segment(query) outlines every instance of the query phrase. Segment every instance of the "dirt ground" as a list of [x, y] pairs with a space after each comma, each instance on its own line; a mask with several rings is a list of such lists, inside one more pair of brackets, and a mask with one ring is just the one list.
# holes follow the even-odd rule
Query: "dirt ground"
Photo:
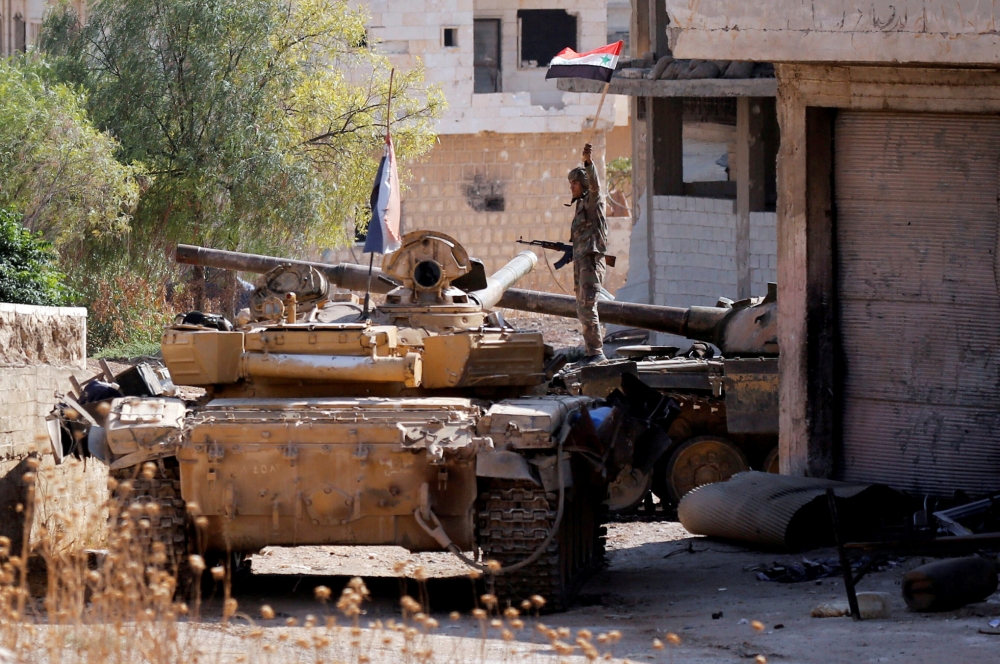
[[[924, 562], [920, 558], [909, 559], [885, 571], [870, 573], [858, 589], [888, 592], [893, 599], [892, 616], [887, 619], [855, 622], [848, 618], [812, 619], [809, 612], [822, 602], [846, 600], [840, 578], [791, 584], [759, 581], [755, 573], [758, 565], [835, 557], [833, 548], [792, 555], [758, 552], [741, 546], [691, 536], [677, 523], [636, 521], [609, 524], [607, 567], [584, 584], [576, 607], [564, 613], [540, 617], [547, 625], [604, 632], [617, 629], [623, 634], [614, 654], [637, 662], [747, 662], [761, 654], [770, 662], [1000, 662], [1000, 635], [988, 625], [992, 617], [1000, 615], [1000, 594], [958, 611], [927, 615], [908, 611], [899, 593], [902, 573]], [[480, 624], [469, 616], [475, 592], [463, 566], [447, 554], [409, 554], [402, 549], [373, 547], [268, 548], [253, 558], [253, 573], [237, 581], [233, 590], [242, 610], [255, 615], [260, 605], [269, 604], [277, 611], [277, 618], [264, 622], [264, 640], [284, 648], [293, 629], [283, 624], [290, 616], [302, 620], [322, 609], [313, 598], [313, 587], [324, 584], [338, 593], [350, 576], [363, 576], [374, 595], [362, 622], [399, 618], [398, 599], [403, 590], [419, 597], [422, 588], [393, 571], [397, 563], [407, 563], [407, 575], [412, 579], [416, 567], [429, 577], [425, 587], [434, 616], [442, 625], [434, 639], [437, 650], [456, 653], [456, 661], [506, 661], [515, 655], [550, 663], [554, 654], [547, 646], [531, 643], [533, 630], [525, 629], [520, 643], [508, 648], [494, 631], [486, 642], [480, 640]], [[218, 600], [208, 602], [201, 627], [235, 638], [244, 627], [217, 625]], [[680, 635], [681, 645], [659, 652], [651, 648], [653, 638], [664, 639], [668, 631]], [[458, 622], [448, 620], [448, 614], [456, 609], [464, 615]], [[761, 621], [766, 628], [758, 634], [748, 622]]]

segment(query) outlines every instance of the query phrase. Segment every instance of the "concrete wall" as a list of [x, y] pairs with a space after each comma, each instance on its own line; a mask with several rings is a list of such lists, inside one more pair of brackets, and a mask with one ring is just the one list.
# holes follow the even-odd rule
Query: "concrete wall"
[[45, 498], [36, 510], [34, 527], [44, 523], [55, 529], [58, 520], [75, 510], [82, 518], [73, 524], [60, 524], [58, 529], [71, 531], [82, 526], [85, 514], [93, 515], [105, 500], [107, 471], [98, 463], [53, 465], [44, 418], [54, 407], [56, 391], [68, 392], [71, 388], [68, 378], [74, 372], [82, 377], [86, 370], [86, 309], [46, 307], [0, 303], [0, 533], [14, 540], [14, 550], [18, 550], [25, 528], [24, 515], [16, 506], [25, 503], [28, 491], [21, 478], [28, 469], [27, 458], [38, 450], [45, 454], [39, 471], [38, 495]]
[[670, 21], [671, 45], [676, 57], [691, 58], [815, 62], [951, 63], [955, 64], [1000, 63], [1000, 34], [996, 33], [1000, 10], [995, 4], [969, 0], [819, 0], [807, 3], [796, 0], [776, 0], [765, 3], [750, 3], [743, 0], [717, 0], [710, 3], [693, 3], [688, 0], [666, 0]]
[[[566, 173], [580, 161], [581, 139], [579, 134], [539, 133], [520, 134], [444, 135], [427, 160], [412, 169], [412, 178], [403, 200], [404, 230], [431, 229], [450, 234], [464, 245], [471, 255], [485, 261], [488, 271], [497, 269], [526, 247], [515, 242], [519, 238], [568, 242], [572, 210], [564, 206], [570, 199]], [[609, 252], [619, 258], [616, 268], [609, 269], [605, 286], [613, 292], [623, 284], [628, 270], [631, 218], [612, 216], [609, 220], [610, 242]], [[568, 268], [551, 273], [539, 249], [541, 259], [535, 271], [519, 283], [521, 287], [557, 292], [572, 292], [572, 271]], [[336, 261], [364, 262], [359, 246], [327, 253], [324, 259]], [[503, 200], [503, 212], [484, 209], [487, 197]], [[598, 133], [596, 149], [599, 155], [603, 150], [603, 133]], [[555, 262], [561, 255], [547, 251], [550, 262]]]
[[[654, 196], [654, 234], [653, 247], [656, 290], [654, 304], [681, 307], [714, 305], [720, 296], [734, 298], [737, 287], [736, 252], [736, 216], [733, 200], [670, 196]], [[750, 259], [753, 296], [764, 296], [768, 282], [776, 281], [777, 263], [776, 212], [759, 212], [750, 215]], [[619, 299], [637, 302], [648, 302], [649, 263], [637, 257], [648, 255], [647, 224], [637, 223], [632, 232], [630, 253], [633, 257], [628, 275], [628, 284], [618, 292]], [[661, 335], [658, 343], [676, 342], [667, 335]], [[646, 210], [644, 196], [636, 209]]]

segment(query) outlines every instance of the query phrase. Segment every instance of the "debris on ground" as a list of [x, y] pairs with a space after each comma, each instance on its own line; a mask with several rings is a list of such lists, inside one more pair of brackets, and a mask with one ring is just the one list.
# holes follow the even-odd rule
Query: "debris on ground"
[[[803, 558], [799, 563], [788, 563], [776, 562], [769, 566], [761, 564], [748, 567], [746, 571], [757, 571], [756, 578], [761, 581], [785, 583], [797, 583], [832, 577], [842, 576], [843, 570], [838, 558], [829, 558], [817, 560]], [[867, 567], [872, 571], [883, 571], [897, 566], [905, 559], [880, 557], [877, 559], [867, 555], [851, 560], [851, 566], [854, 571]]]
[[903, 597], [909, 607], [916, 611], [943, 611], [952, 610], [976, 602], [982, 601], [997, 591], [998, 585], [997, 561], [977, 556], [936, 561], [922, 566], [908, 572], [903, 576], [902, 591]]
[[[889, 593], [881, 592], [858, 592], [857, 597], [861, 619], [865, 620], [890, 618], [891, 614], [891, 599]], [[815, 618], [840, 617], [851, 615], [851, 610], [847, 602], [836, 601], [824, 603], [814, 608], [810, 614]]]

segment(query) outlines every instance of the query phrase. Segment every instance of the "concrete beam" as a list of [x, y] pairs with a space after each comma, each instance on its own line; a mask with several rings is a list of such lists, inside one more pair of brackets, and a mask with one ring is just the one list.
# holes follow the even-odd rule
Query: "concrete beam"
[[[777, 80], [773, 78], [743, 79], [700, 79], [678, 80], [657, 80], [622, 78], [616, 76], [610, 81], [609, 94], [643, 97], [775, 97], [777, 90]], [[565, 92], [594, 93], [602, 93], [604, 83], [588, 79], [566, 78], [557, 80], [558, 89]]]

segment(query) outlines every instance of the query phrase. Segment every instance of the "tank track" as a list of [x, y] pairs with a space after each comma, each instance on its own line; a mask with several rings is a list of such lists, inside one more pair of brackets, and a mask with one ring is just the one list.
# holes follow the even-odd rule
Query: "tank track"
[[[147, 478], [143, 475], [141, 466], [112, 471], [111, 475], [119, 484], [112, 495], [120, 506], [116, 524], [120, 532], [132, 524], [133, 541], [146, 561], [151, 560], [155, 543], [163, 543], [167, 561], [160, 568], [175, 572], [177, 576], [177, 592], [183, 596], [190, 588], [192, 578], [188, 562], [191, 529], [181, 494], [179, 467], [175, 459], [166, 459], [158, 468], [153, 478]], [[123, 482], [131, 482], [131, 491], [124, 491], [122, 487]], [[138, 522], [147, 518], [151, 524], [147, 528]], [[153, 513], [146, 507], [152, 504], [159, 508]]]
[[[599, 502], [586, 499], [572, 489], [567, 489], [563, 519], [558, 532], [541, 556], [533, 563], [512, 573], [491, 577], [494, 592], [503, 606], [519, 606], [522, 601], [539, 594], [546, 600], [545, 611], [559, 611], [567, 609], [586, 576], [603, 566], [606, 530], [602, 525], [603, 510]], [[479, 543], [484, 561], [495, 560], [505, 567], [517, 564], [535, 552], [542, 544], [555, 523], [558, 507], [558, 493], [546, 491], [530, 482], [494, 479], [480, 496], [477, 508], [478, 513], [477, 526]]]

